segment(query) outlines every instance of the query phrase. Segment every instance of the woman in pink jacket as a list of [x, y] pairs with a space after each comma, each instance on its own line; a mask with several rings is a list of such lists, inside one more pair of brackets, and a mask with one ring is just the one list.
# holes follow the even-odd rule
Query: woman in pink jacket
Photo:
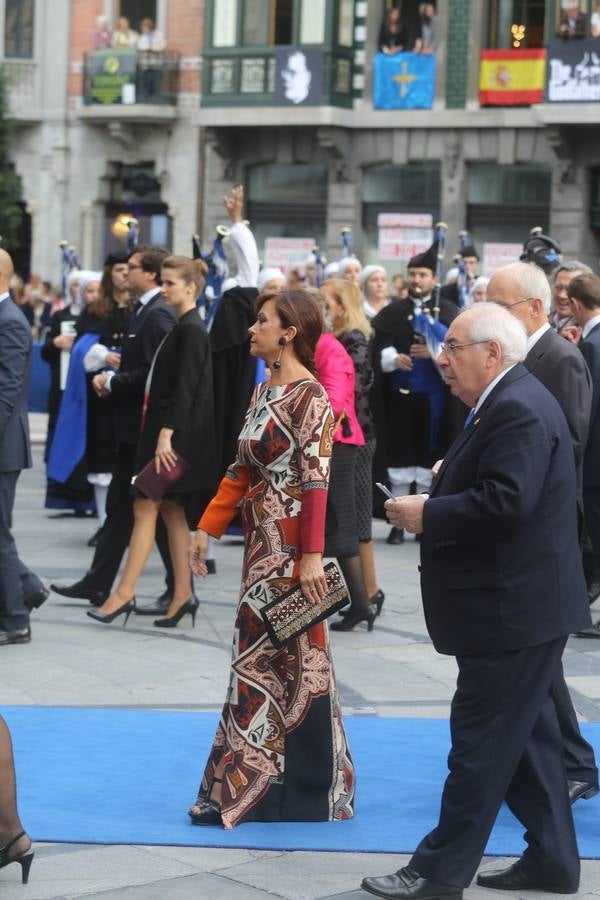
[[352, 605], [343, 620], [330, 625], [331, 630], [350, 631], [361, 622], [366, 622], [368, 630], [372, 630], [377, 611], [376, 607], [370, 603], [362, 575], [355, 511], [354, 482], [354, 469], [357, 447], [364, 445], [365, 439], [356, 415], [354, 402], [355, 372], [352, 359], [340, 342], [332, 333], [331, 315], [325, 297], [316, 289], [310, 293], [320, 302], [324, 320], [324, 330], [316, 346], [315, 361], [318, 379], [327, 392], [335, 420], [325, 531], [325, 547], [324, 556], [336, 558], [349, 590]]

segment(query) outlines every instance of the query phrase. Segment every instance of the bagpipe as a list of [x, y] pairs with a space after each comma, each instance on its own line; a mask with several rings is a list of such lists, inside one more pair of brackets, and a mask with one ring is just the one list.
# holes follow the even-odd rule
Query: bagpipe
[[139, 244], [140, 231], [138, 219], [132, 217], [127, 220], [127, 251], [130, 256]]
[[440, 300], [441, 284], [443, 276], [443, 272], [446, 242], [446, 237], [448, 226], [443, 222], [439, 222], [435, 225], [434, 232], [434, 241], [437, 246], [435, 280], [432, 292], [433, 315], [435, 320], [439, 321], [440, 308], [439, 304]]
[[224, 225], [218, 225], [211, 249], [206, 253], [202, 252], [201, 237], [196, 234], [192, 236], [192, 255], [194, 259], [202, 259], [206, 264], [208, 269], [204, 288], [197, 300], [197, 305], [207, 330], [210, 331], [221, 299], [223, 284], [228, 275], [228, 267], [223, 242], [229, 235], [230, 229]]
[[[448, 328], [439, 322], [441, 281], [442, 280], [446, 241], [447, 225], [441, 221], [435, 225], [434, 232], [434, 243], [436, 247], [436, 261], [435, 282], [432, 290], [430, 308], [422, 308], [420, 312], [415, 313], [413, 323], [413, 330], [427, 346], [433, 363], [437, 365], [437, 359], [440, 353], [441, 346]], [[421, 290], [417, 289], [417, 300]]]
[[315, 285], [318, 289], [322, 285], [324, 278], [324, 271], [326, 263], [326, 258], [321, 253], [319, 246], [315, 245], [313, 251], [315, 258]]
[[463, 254], [466, 249], [471, 246], [471, 240], [468, 231], [464, 230], [459, 232], [459, 251], [457, 263], [459, 273], [457, 281], [458, 295], [458, 305], [460, 309], [464, 309], [468, 301], [470, 289], [470, 278], [466, 268], [465, 260]]
[[77, 255], [75, 246], [71, 245], [63, 239], [59, 244], [60, 251], [61, 281], [61, 295], [68, 303], [67, 292], [67, 278], [71, 271], [80, 269], [80, 264]]
[[342, 239], [342, 258], [347, 258], [353, 256], [352, 249], [352, 238], [351, 229], [348, 225], [341, 228], [340, 232]]

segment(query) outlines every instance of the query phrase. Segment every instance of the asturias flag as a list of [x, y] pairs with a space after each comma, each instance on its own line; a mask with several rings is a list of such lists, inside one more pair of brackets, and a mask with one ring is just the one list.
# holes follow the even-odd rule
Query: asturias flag
[[542, 103], [545, 83], [546, 49], [527, 49], [509, 50], [487, 50], [481, 52], [479, 104], [504, 106]]
[[375, 56], [373, 99], [373, 107], [379, 109], [432, 109], [435, 90], [435, 54], [398, 53], [392, 56], [380, 53]]

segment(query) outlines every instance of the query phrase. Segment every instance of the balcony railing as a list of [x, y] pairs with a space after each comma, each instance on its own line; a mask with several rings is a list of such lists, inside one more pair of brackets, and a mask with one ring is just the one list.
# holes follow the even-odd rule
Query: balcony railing
[[[204, 53], [204, 81], [202, 105], [214, 107], [221, 106], [272, 106], [276, 90], [276, 55], [274, 49], [237, 48], [233, 50], [209, 50]], [[352, 106], [353, 90], [353, 60], [351, 51], [324, 49], [323, 54], [320, 105]]]
[[134, 50], [108, 49], [93, 52], [84, 56], [83, 81], [83, 100], [86, 105], [97, 104], [109, 105], [116, 104], [130, 105], [139, 104], [176, 105], [179, 88], [180, 54], [161, 52], [138, 52]]

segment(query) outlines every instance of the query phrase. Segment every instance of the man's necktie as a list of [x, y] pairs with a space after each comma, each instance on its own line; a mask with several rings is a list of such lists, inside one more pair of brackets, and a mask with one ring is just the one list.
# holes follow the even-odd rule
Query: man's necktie
[[473, 420], [475, 416], [475, 408], [473, 408], [469, 413], [466, 419], [463, 427], [465, 429], [470, 425]]

